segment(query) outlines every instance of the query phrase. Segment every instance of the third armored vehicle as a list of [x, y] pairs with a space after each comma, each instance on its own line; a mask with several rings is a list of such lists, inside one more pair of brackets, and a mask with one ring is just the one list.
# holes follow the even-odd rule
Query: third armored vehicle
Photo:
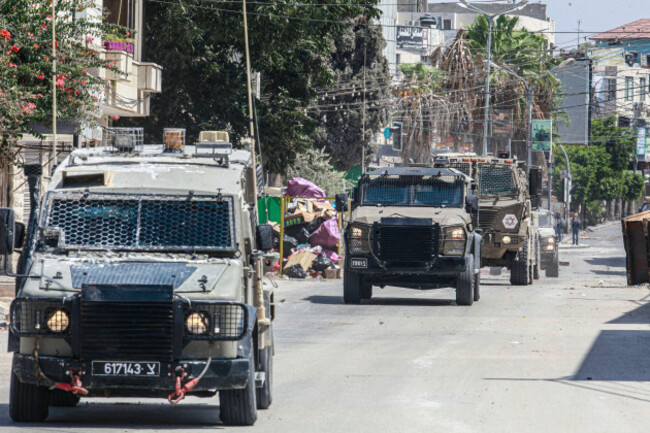
[[540, 268], [545, 271], [547, 277], [559, 277], [559, 257], [558, 244], [556, 236], [556, 231], [553, 223], [554, 219], [551, 211], [547, 209], [533, 210], [533, 219], [538, 233], [540, 249]]
[[470, 178], [454, 169], [443, 168], [396, 167], [379, 169], [363, 175], [353, 195], [352, 208], [345, 231], [346, 254], [344, 266], [344, 302], [349, 303], [358, 303], [363, 299], [371, 299], [373, 286], [392, 285], [417, 289], [428, 289], [449, 286], [456, 287], [456, 300], [459, 305], [470, 305], [479, 298], [481, 255], [481, 237], [476, 231], [472, 221], [478, 209], [478, 199], [471, 193]]
[[[491, 156], [478, 156], [474, 154], [451, 154], [438, 157], [434, 164], [438, 166], [445, 166], [456, 169], [474, 179], [476, 184], [476, 193], [480, 199], [479, 206], [478, 225], [483, 234], [482, 266], [510, 268], [511, 274], [511, 284], [518, 285], [532, 284], [534, 278], [539, 278], [539, 268], [540, 264], [537, 234], [531, 223], [531, 193], [526, 172], [518, 166], [516, 159]], [[534, 180], [533, 185], [536, 193], [538, 182]]]

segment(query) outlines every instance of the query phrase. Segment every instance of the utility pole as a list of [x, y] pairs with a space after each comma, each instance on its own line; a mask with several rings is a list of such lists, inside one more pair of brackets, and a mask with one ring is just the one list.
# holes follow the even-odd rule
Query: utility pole
[[255, 142], [254, 119], [254, 114], [252, 100], [251, 71], [248, 35], [246, 0], [242, 0], [244, 32], [245, 51], [246, 65], [247, 85], [249, 120], [249, 134], [251, 141], [251, 155], [255, 180], [253, 183], [253, 190], [256, 203], [257, 201], [258, 192], [257, 187], [257, 176], [256, 153]]
[[57, 163], [57, 153], [56, 149], [57, 135], [57, 89], [56, 85], [57, 77], [57, 61], [56, 38], [56, 0], [52, 0], [52, 90], [53, 94], [52, 103], [52, 151], [50, 173], [52, 172]]
[[366, 62], [367, 40], [367, 26], [364, 31], [364, 45], [363, 68], [363, 94], [362, 117], [362, 137], [361, 142], [362, 146], [361, 167], [362, 173], [366, 172], [365, 171], [365, 160], [366, 156], [365, 151], [365, 139], [366, 107]]
[[577, 30], [577, 45], [576, 54], [580, 53], [579, 52], [580, 46], [580, 35], [581, 31], [580, 28], [581, 24], [581, 20], [579, 19], [577, 22], [578, 25]]
[[[641, 103], [634, 103], [634, 115], [633, 119], [632, 126], [634, 137], [636, 137], [636, 141], [638, 141], [638, 128], [637, 130], [638, 120], [641, 109]], [[633, 170], [636, 174], [638, 167], [638, 161], [637, 146], [635, 143], [634, 152], [634, 159]]]
[[489, 119], [490, 101], [490, 89], [491, 67], [491, 48], [493, 24], [493, 20], [499, 16], [508, 13], [513, 12], [522, 8], [527, 4], [528, 0], [523, 0], [512, 6], [492, 15], [488, 14], [474, 5], [467, 2], [467, 0], [460, 0], [459, 6], [469, 9], [482, 15], [488, 20], [489, 27], [488, 32], [487, 55], [487, 67], [485, 87], [484, 123], [483, 128], [483, 142], [482, 155], [486, 155], [488, 146]]

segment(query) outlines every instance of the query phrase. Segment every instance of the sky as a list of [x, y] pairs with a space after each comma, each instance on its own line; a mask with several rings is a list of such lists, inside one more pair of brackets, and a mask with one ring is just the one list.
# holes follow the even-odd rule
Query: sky
[[[546, 0], [541, 2], [547, 4], [547, 14], [556, 21], [556, 47], [561, 48], [573, 48], [577, 42], [577, 36], [578, 20], [580, 20], [581, 36], [581, 43], [585, 42], [584, 37], [592, 34], [606, 31], [641, 18], [650, 18], [650, 0]], [[530, 0], [530, 4], [538, 2], [537, 0]]]

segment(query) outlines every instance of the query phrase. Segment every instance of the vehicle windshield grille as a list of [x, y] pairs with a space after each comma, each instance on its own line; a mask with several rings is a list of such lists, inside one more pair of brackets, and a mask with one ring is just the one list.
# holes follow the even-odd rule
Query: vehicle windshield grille
[[456, 176], [440, 176], [434, 177], [412, 176], [401, 176], [397, 177], [381, 177], [367, 180], [361, 184], [363, 205], [406, 206], [439, 207], [454, 207], [462, 205], [464, 186], [463, 179]]
[[236, 249], [232, 197], [208, 196], [148, 195], [63, 193], [53, 192], [48, 195], [42, 225], [44, 229], [58, 229], [58, 247], [73, 249], [175, 250], [188, 251], [230, 251]]
[[480, 165], [479, 170], [478, 183], [480, 196], [481, 195], [514, 194], [516, 190], [513, 177], [513, 173], [510, 168], [487, 165]]

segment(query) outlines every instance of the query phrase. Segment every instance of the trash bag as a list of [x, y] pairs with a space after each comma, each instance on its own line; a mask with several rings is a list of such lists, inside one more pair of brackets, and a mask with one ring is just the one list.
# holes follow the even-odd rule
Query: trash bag
[[323, 217], [319, 217], [306, 224], [305, 226], [308, 232], [311, 234], [319, 228], [324, 221]]
[[311, 269], [316, 272], [323, 272], [327, 269], [333, 266], [333, 264], [331, 260], [327, 258], [327, 257], [324, 253], [320, 253], [314, 260], [311, 265]]
[[302, 244], [309, 243], [309, 239], [310, 233], [306, 227], [306, 224], [300, 224], [291, 226], [285, 228], [285, 235], [295, 238], [298, 242], [298, 244]]
[[333, 251], [325, 249], [324, 248], [323, 253], [331, 262], [335, 263], [339, 262], [342, 258], [334, 251]]
[[285, 234], [284, 236], [283, 243], [283, 253], [284, 257], [287, 257], [292, 254], [292, 250], [296, 248], [299, 244], [297, 240], [289, 235]]
[[289, 181], [284, 195], [288, 197], [326, 197], [326, 196], [323, 190], [313, 183], [305, 179], [297, 177], [290, 180]]
[[313, 246], [319, 245], [326, 249], [334, 249], [338, 244], [340, 237], [337, 220], [333, 218], [325, 221], [323, 223], [316, 231], [311, 234], [310, 239], [310, 244]]
[[290, 278], [298, 278], [303, 279], [307, 277], [307, 272], [299, 265], [293, 265], [283, 270], [284, 275], [288, 276]]

